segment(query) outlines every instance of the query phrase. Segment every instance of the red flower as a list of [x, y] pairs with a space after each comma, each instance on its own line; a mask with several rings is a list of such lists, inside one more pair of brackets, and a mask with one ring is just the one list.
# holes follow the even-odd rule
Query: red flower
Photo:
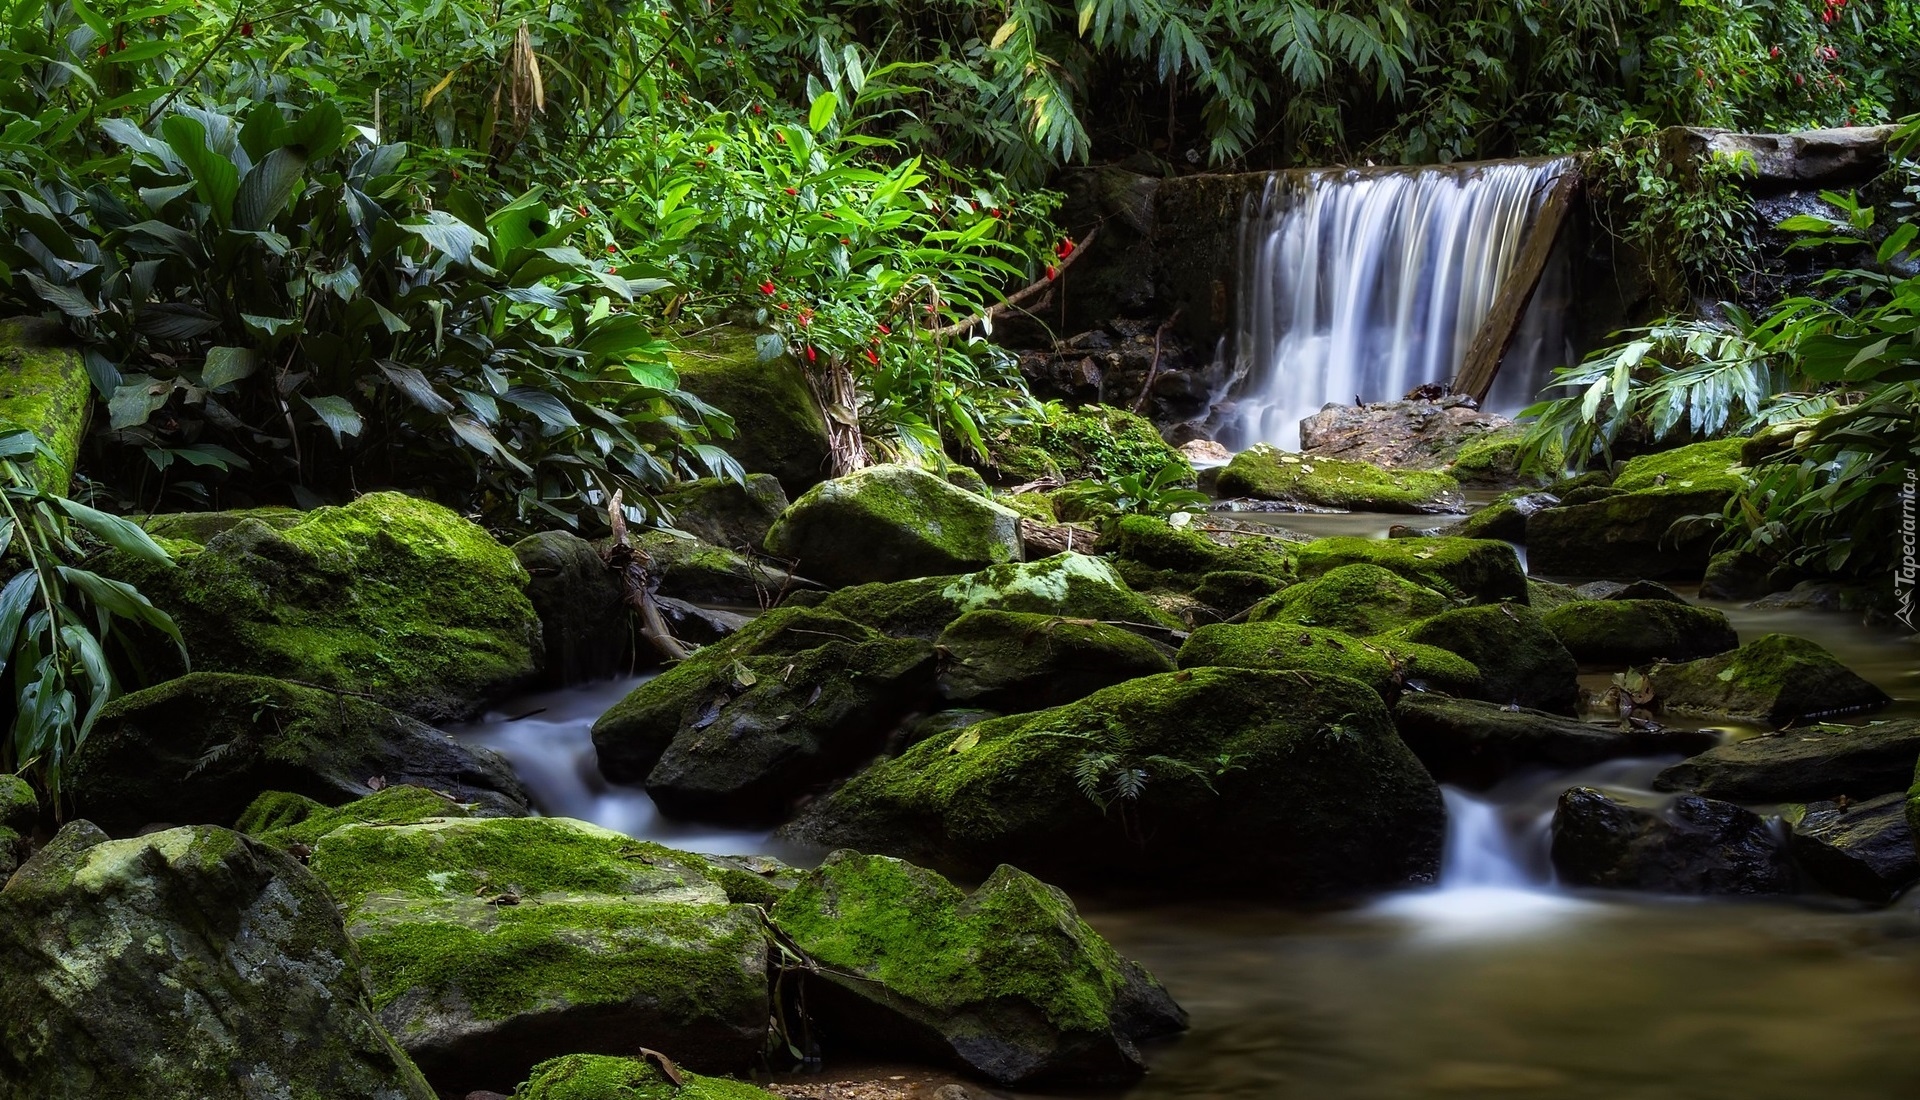
[[460, 171], [454, 168], [451, 173], [452, 179], [457, 181], [463, 178]]
[[1002, 210], [995, 208], [990, 211], [990, 217], [997, 219], [1002, 218]]
[[891, 335], [891, 329], [886, 323], [879, 323], [877, 326], [881, 334], [886, 335]]
[[809, 326], [815, 312], [809, 308], [803, 308], [797, 316], [798, 321], [803, 328]]
[[710, 155], [715, 152], [717, 146], [714, 144], [709, 144], [707, 147], [706, 152]]
[[1056, 254], [1062, 259], [1069, 257], [1074, 251], [1076, 246], [1070, 238], [1063, 238], [1056, 250]]
[[783, 311], [789, 311], [791, 307], [790, 303], [785, 302], [777, 303], [777, 308]]
[[254, 28], [251, 21], [246, 21], [241, 24], [240, 33], [242, 37], [250, 38], [254, 36]]
[[108, 54], [108, 48], [104, 43], [97, 48], [97, 56], [102, 57], [106, 57]]
[[797, 190], [791, 186], [784, 189], [786, 194], [790, 196], [797, 196]]
[[779, 131], [775, 131], [774, 136], [777, 142], [784, 145], [788, 142], [783, 132]]
[[605, 250], [610, 254], [616, 252], [616, 245], [612, 243], [608, 243]]
[[588, 216], [589, 211], [585, 204], [579, 204], [576, 209], [579, 216], [584, 217]]
[[816, 361], [816, 352], [814, 346], [808, 345], [805, 349], [806, 360], [811, 363]]
[[1779, 58], [1782, 52], [1779, 46], [1776, 45], [1771, 48], [1768, 55], [1773, 58]]
[[1056, 279], [1057, 274], [1057, 269], [1054, 265], [1049, 265], [1046, 270], [1046, 276], [1049, 281]]
[[770, 279], [759, 285], [759, 289], [763, 295], [770, 296], [775, 292], [775, 285]]
[[870, 348], [864, 351], [865, 358], [872, 364], [877, 365], [879, 362], [879, 357], [875, 351]]
[[850, 246], [851, 243], [850, 238], [842, 237], [840, 240], [840, 244], [844, 246]]

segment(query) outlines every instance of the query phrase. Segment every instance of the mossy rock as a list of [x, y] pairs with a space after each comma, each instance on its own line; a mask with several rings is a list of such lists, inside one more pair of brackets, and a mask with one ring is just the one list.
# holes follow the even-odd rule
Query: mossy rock
[[293, 858], [220, 827], [192, 825], [116, 842], [85, 821], [74, 821], [16, 873], [0, 899], [0, 1074], [6, 1096], [44, 1100], [187, 1097], [197, 1100], [257, 1100], [262, 1097], [365, 1097], [371, 1100], [434, 1100], [435, 1092], [379, 1024], [358, 957], [326, 888]]
[[1172, 628], [1179, 625], [1130, 588], [1115, 567], [1102, 559], [1069, 552], [1032, 562], [997, 566], [971, 574], [857, 586], [830, 594], [815, 604], [822, 610], [840, 614], [888, 634], [933, 640], [958, 616], [973, 610], [998, 610]]
[[1656, 660], [1684, 661], [1725, 652], [1738, 647], [1738, 639], [1724, 612], [1663, 599], [1606, 599], [1570, 601], [1544, 614], [1545, 624], [1576, 659], [1585, 664], [1622, 665], [1639, 664]]
[[1432, 646], [1458, 654], [1480, 671], [1480, 681], [1471, 694], [1474, 698], [1565, 714], [1572, 713], [1579, 698], [1578, 663], [1555, 636], [1539, 613], [1524, 605], [1507, 603], [1454, 609], [1432, 617], [1391, 636], [1398, 640]]
[[732, 904], [704, 860], [565, 818], [476, 819], [432, 818], [409, 824], [348, 824], [328, 831], [312, 844], [309, 865], [347, 911], [347, 927], [367, 967], [381, 1019], [440, 1089], [457, 1092], [525, 1078], [535, 1064], [565, 1053], [616, 1053], [647, 1046], [702, 1071], [742, 1068], [763, 1049], [768, 1016], [767, 936], [757, 908]]
[[1198, 628], [1180, 649], [1179, 664], [1182, 669], [1209, 666], [1281, 670], [1307, 670], [1348, 677], [1367, 684], [1391, 702], [1410, 680], [1448, 693], [1469, 693], [1477, 689], [1481, 677], [1472, 664], [1454, 654], [1438, 648], [1401, 642], [1366, 640], [1340, 631], [1288, 623], [1269, 622], [1254, 624], [1215, 624]]
[[1844, 797], [1856, 801], [1904, 790], [1913, 774], [1909, 761], [1920, 758], [1920, 720], [1876, 721], [1856, 726], [1836, 723], [1802, 726], [1778, 735], [1755, 737], [1721, 745], [1665, 769], [1654, 778], [1654, 790], [1688, 791], [1714, 798], [1747, 803], [1803, 803]]
[[680, 1082], [676, 1084], [652, 1063], [641, 1059], [608, 1055], [573, 1054], [546, 1061], [534, 1067], [529, 1078], [517, 1088], [509, 1100], [780, 1100], [776, 1095], [747, 1083], [726, 1078], [704, 1076], [676, 1069]]
[[1314, 578], [1351, 564], [1372, 564], [1456, 600], [1487, 604], [1508, 601], [1525, 603], [1528, 598], [1527, 577], [1512, 547], [1500, 541], [1439, 537], [1381, 540], [1351, 537], [1317, 539], [1293, 550], [1300, 577]]
[[823, 608], [777, 608], [723, 641], [703, 648], [663, 674], [638, 686], [594, 723], [593, 736], [602, 772], [614, 782], [644, 782], [664, 813], [741, 821], [778, 820], [793, 799], [817, 784], [839, 777], [880, 750], [889, 731], [908, 713], [926, 703], [933, 694], [934, 650], [922, 640], [894, 638]]
[[1544, 615], [1559, 607], [1582, 599], [1580, 593], [1572, 586], [1534, 579], [1530, 577], [1528, 581], [1529, 605]]
[[346, 506], [316, 509], [289, 524], [285, 512], [239, 516], [201, 545], [178, 542], [178, 567], [158, 566], [115, 553], [98, 563], [109, 574], [132, 583], [180, 624], [195, 669], [266, 675], [369, 696], [429, 722], [471, 716], [487, 701], [534, 679], [542, 664], [542, 625], [525, 591], [529, 578], [513, 553], [476, 525], [444, 507], [394, 492], [368, 493]]
[[944, 737], [950, 739], [964, 729], [988, 720], [1004, 716], [1000, 712], [978, 708], [951, 708], [937, 711], [913, 722], [906, 728], [899, 748], [903, 750], [928, 739]]
[[0, 429], [22, 428], [34, 433], [47, 447], [52, 457], [37, 457], [31, 462], [32, 477], [44, 490], [64, 495], [69, 487], [92, 411], [93, 389], [81, 355], [61, 325], [35, 318], [0, 318]]
[[1545, 492], [1514, 490], [1501, 496], [1484, 507], [1474, 511], [1464, 520], [1442, 530], [1442, 534], [1459, 537], [1497, 540], [1524, 544], [1527, 540], [1527, 525], [1530, 517], [1561, 503], [1559, 498]]
[[737, 551], [752, 551], [760, 549], [770, 528], [790, 502], [778, 479], [768, 473], [749, 474], [743, 481], [709, 478], [680, 483], [657, 497], [671, 514], [672, 526], [713, 545]]
[[1545, 767], [1568, 772], [1618, 758], [1700, 753], [1718, 742], [1716, 733], [1583, 721], [1573, 717], [1488, 702], [1430, 694], [1408, 693], [1394, 707], [1396, 730], [1437, 781], [1480, 789], [1490, 788], [1519, 771]]
[[1166, 444], [1153, 424], [1143, 417], [1112, 406], [1089, 405], [1074, 409], [1050, 403], [1039, 416], [1027, 423], [1014, 426], [989, 443], [994, 471], [1005, 481], [1022, 483], [1049, 477], [1065, 482], [1085, 479], [1108, 480], [1132, 474], [1150, 478], [1171, 463], [1186, 471], [1183, 480], [1191, 480], [1191, 468], [1183, 454]]
[[1891, 701], [1885, 692], [1854, 673], [1823, 647], [1805, 638], [1776, 633], [1763, 636], [1731, 652], [1674, 665], [1656, 666], [1647, 673], [1658, 707], [1676, 714], [1747, 719], [1783, 725], [1796, 721], [1875, 710]]
[[794, 563], [799, 573], [834, 586], [892, 581], [965, 572], [1022, 559], [1018, 512], [953, 486], [930, 472], [906, 465], [880, 465], [818, 485], [799, 497], [775, 524], [766, 539], [767, 552]]
[[1453, 599], [1377, 565], [1360, 563], [1336, 567], [1309, 581], [1296, 584], [1254, 606], [1247, 616], [1250, 623], [1277, 622], [1323, 627], [1362, 637], [1380, 634], [1406, 626], [1455, 606]]
[[1743, 483], [1738, 474], [1738, 439], [1693, 445], [1628, 461], [1620, 470], [1605, 495], [1586, 500], [1576, 491], [1560, 494], [1563, 505], [1538, 512], [1527, 520], [1529, 567], [1537, 574], [1563, 577], [1633, 579], [1694, 579], [1702, 577], [1720, 531], [1719, 516]]
[[[1423, 881], [1437, 869], [1445, 818], [1437, 786], [1393, 732], [1378, 694], [1359, 681], [1317, 673], [1198, 668], [1128, 681], [1066, 706], [978, 723], [949, 740], [928, 740], [870, 769], [810, 806], [780, 834], [795, 841], [885, 853], [980, 877], [1002, 862], [1023, 866], [1056, 881], [1303, 899], [1343, 896]], [[1129, 798], [1116, 788], [1117, 776], [1138, 771], [1147, 781]], [[1095, 798], [1083, 792], [1082, 779], [1093, 781]]]
[[259, 522], [275, 530], [285, 530], [302, 522], [309, 514], [303, 509], [280, 506], [263, 506], [247, 509], [190, 513], [163, 513], [146, 517], [138, 521], [155, 539], [183, 541], [201, 547], [214, 538], [248, 521]]
[[38, 822], [39, 806], [33, 789], [25, 780], [16, 776], [0, 775], [0, 885], [31, 853], [31, 838]]
[[1096, 551], [1112, 558], [1119, 573], [1131, 586], [1142, 590], [1159, 589], [1193, 593], [1206, 574], [1220, 572], [1253, 573], [1272, 578], [1276, 585], [1286, 583], [1296, 575], [1291, 543], [1277, 538], [1233, 532], [1212, 532], [1193, 524], [1176, 528], [1160, 517], [1124, 516], [1106, 527], [1095, 546]]
[[1244, 497], [1345, 510], [1408, 513], [1458, 512], [1463, 510], [1456, 481], [1447, 474], [1431, 471], [1385, 469], [1370, 463], [1283, 452], [1264, 444], [1237, 454], [1218, 476], [1218, 490], [1223, 496]]
[[[1445, 471], [1462, 485], [1511, 485], [1527, 479], [1522, 467], [1521, 445], [1526, 433], [1525, 429], [1516, 426], [1488, 433], [1468, 441], [1460, 447]], [[1548, 456], [1545, 465], [1559, 466], [1559, 456], [1557, 452]]]
[[1023, 518], [1045, 525], [1051, 525], [1061, 522], [1054, 509], [1053, 497], [1047, 493], [1030, 491], [1021, 493], [996, 493], [992, 499], [1020, 514]]
[[1746, 439], [1739, 437], [1693, 444], [1666, 451], [1636, 457], [1625, 462], [1616, 470], [1611, 485], [1612, 489], [1628, 493], [1654, 489], [1669, 491], [1691, 491], [1712, 490], [1731, 494], [1743, 488], [1744, 482], [1735, 469], [1742, 467], [1741, 449]]
[[349, 824], [401, 825], [441, 819], [489, 816], [479, 804], [461, 803], [428, 788], [410, 785], [387, 786], [374, 793], [336, 808], [291, 792], [269, 791], [259, 794], [234, 824], [234, 829], [280, 850], [311, 847], [320, 837]]
[[1124, 628], [1089, 620], [993, 610], [977, 610], [964, 614], [947, 627], [938, 641], [942, 666], [937, 680], [941, 697], [949, 704], [990, 708], [1009, 713], [1060, 705], [1132, 678], [1173, 671], [1175, 663], [1160, 646]]
[[1285, 582], [1266, 574], [1239, 570], [1221, 570], [1203, 574], [1191, 594], [1199, 603], [1213, 609], [1223, 617], [1230, 617], [1249, 611], [1256, 605], [1274, 595], [1285, 586]]
[[633, 533], [629, 542], [648, 557], [650, 574], [658, 580], [658, 595], [697, 603], [759, 609], [796, 585], [796, 579], [785, 569], [682, 533], [656, 529]]
[[110, 703], [71, 762], [66, 788], [76, 812], [113, 832], [128, 832], [155, 821], [228, 825], [237, 819], [261, 790], [283, 790], [334, 806], [372, 793], [374, 782], [423, 785], [497, 814], [526, 814], [528, 796], [507, 761], [489, 749], [464, 745], [439, 730], [366, 699], [268, 678], [221, 673], [195, 673], [121, 697]]
[[824, 1045], [863, 1047], [891, 1058], [906, 1053], [956, 1065], [1006, 1088], [1051, 1083], [1079, 1086], [1130, 1082], [1146, 1071], [1136, 1042], [1183, 1030], [1186, 1015], [1150, 975], [1120, 954], [1081, 919], [1067, 895], [1010, 866], [1002, 865], [971, 895], [932, 871], [895, 859], [842, 850], [831, 855], [771, 911], [776, 926], [817, 966], [806, 995]]
[[801, 366], [787, 354], [762, 358], [755, 333], [729, 328], [702, 336], [683, 339], [668, 356], [678, 374], [680, 387], [730, 415], [734, 421], [734, 436], [719, 443], [748, 472], [774, 475], [790, 496], [800, 494], [829, 475], [831, 462], [826, 421], [807, 384]]
[[544, 655], [543, 683], [556, 687], [608, 678], [635, 667], [635, 627], [627, 604], [624, 580], [605, 561], [593, 544], [568, 531], [548, 531], [529, 536], [513, 544], [511, 550], [529, 577], [527, 592], [541, 623]]

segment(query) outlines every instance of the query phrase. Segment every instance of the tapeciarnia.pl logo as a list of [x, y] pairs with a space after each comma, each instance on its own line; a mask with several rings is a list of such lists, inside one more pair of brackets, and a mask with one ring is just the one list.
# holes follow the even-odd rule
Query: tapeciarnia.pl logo
[[1900, 548], [1895, 571], [1894, 586], [1898, 606], [1897, 617], [1910, 631], [1916, 629], [1915, 622], [1916, 587], [1920, 584], [1920, 531], [1917, 531], [1916, 497], [1920, 495], [1920, 471], [1908, 470], [1905, 476], [1905, 484], [1900, 494], [1902, 516], [1899, 531]]

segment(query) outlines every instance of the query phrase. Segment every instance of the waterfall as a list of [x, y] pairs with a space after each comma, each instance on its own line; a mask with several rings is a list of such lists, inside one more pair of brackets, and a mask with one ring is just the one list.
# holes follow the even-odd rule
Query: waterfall
[[[1418, 386], [1452, 379], [1518, 255], [1549, 182], [1567, 167], [1566, 160], [1387, 170], [1337, 170], [1276, 174], [1257, 203], [1250, 200], [1241, 224], [1241, 266], [1233, 372], [1238, 396], [1220, 418], [1217, 436], [1236, 449], [1263, 442], [1297, 450], [1300, 420], [1330, 403], [1395, 400]], [[1487, 406], [1512, 412], [1532, 400], [1547, 369], [1568, 358], [1559, 322], [1568, 292], [1564, 261], [1557, 259], [1540, 284]]]

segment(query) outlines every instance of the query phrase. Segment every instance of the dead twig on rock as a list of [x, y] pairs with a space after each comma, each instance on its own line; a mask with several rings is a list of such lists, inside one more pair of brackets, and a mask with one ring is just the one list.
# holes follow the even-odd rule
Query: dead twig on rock
[[1153, 355], [1149, 372], [1132, 410], [1136, 415], [1142, 411], [1157, 377], [1160, 367], [1164, 339], [1169, 330], [1179, 319], [1182, 310], [1177, 308], [1156, 330]]
[[602, 557], [607, 566], [622, 575], [626, 603], [641, 618], [641, 634], [664, 660], [682, 661], [692, 653], [691, 648], [673, 636], [652, 595], [658, 583], [652, 572], [653, 563], [651, 557], [630, 544], [623, 509], [623, 493], [617, 490], [608, 501], [608, 514], [613, 536]]

